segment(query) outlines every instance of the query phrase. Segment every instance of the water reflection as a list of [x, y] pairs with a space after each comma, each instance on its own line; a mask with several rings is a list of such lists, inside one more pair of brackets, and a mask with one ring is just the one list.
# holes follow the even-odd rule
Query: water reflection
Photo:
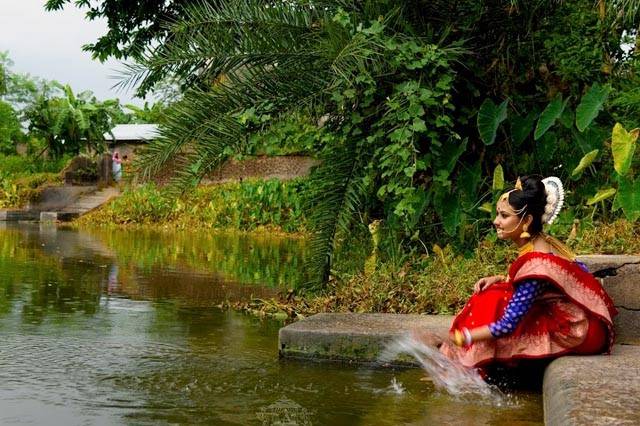
[[[542, 424], [539, 395], [523, 395], [518, 407], [492, 407], [469, 401], [461, 402], [436, 392], [430, 384], [421, 381], [420, 371], [378, 371], [323, 364], [283, 362], [277, 360], [277, 331], [282, 324], [211, 308], [226, 298], [268, 294], [282, 285], [293, 285], [301, 279], [302, 248], [297, 241], [252, 240], [206, 235], [100, 231], [84, 232], [29, 225], [0, 228], [0, 424], [29, 423], [53, 425], [98, 424], [426, 424], [453, 421], [464, 424]], [[401, 395], [393, 390], [392, 379], [406, 390]]]
[[10, 311], [12, 302], [20, 292], [23, 313], [36, 322], [50, 311], [95, 313], [101, 297], [125, 297], [137, 299], [170, 299], [179, 301], [182, 306], [214, 306], [224, 301], [273, 295], [278, 289], [294, 287], [304, 280], [302, 270], [304, 246], [300, 240], [275, 239], [219, 234], [163, 233], [144, 231], [97, 230], [85, 232], [69, 229], [59, 229], [54, 226], [16, 225], [0, 228], [0, 286], [4, 296], [0, 304], [0, 314]]

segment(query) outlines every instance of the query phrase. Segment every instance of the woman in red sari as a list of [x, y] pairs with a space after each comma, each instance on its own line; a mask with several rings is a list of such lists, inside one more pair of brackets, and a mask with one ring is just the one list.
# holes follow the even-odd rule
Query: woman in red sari
[[564, 195], [561, 182], [555, 177], [543, 179], [525, 177], [517, 182], [515, 189], [503, 194], [496, 206], [497, 216], [493, 222], [499, 238], [512, 241], [520, 248], [520, 256], [510, 267], [507, 276], [484, 277], [476, 283], [474, 294], [453, 322], [450, 333], [450, 340], [439, 346], [442, 353], [468, 367], [483, 367], [493, 364], [516, 365], [518, 360], [554, 358], [566, 354], [595, 354], [611, 351], [614, 337], [612, 318], [617, 312], [611, 300], [600, 284], [563, 244], [542, 232], [543, 223], [552, 223], [562, 206]]

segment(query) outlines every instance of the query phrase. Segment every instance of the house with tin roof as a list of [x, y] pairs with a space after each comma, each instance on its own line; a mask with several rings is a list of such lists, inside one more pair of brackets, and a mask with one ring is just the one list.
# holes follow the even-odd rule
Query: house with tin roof
[[158, 124], [119, 124], [114, 127], [110, 133], [104, 133], [105, 141], [110, 152], [118, 151], [122, 157], [127, 156], [130, 158], [136, 154], [144, 146], [158, 137]]

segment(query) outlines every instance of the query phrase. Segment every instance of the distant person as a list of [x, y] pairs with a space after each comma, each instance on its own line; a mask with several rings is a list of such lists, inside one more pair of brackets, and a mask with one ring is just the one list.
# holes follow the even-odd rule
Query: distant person
[[119, 155], [119, 151], [114, 151], [114, 153], [112, 157], [112, 168], [113, 178], [115, 182], [120, 182], [120, 181], [122, 177], [122, 161]]

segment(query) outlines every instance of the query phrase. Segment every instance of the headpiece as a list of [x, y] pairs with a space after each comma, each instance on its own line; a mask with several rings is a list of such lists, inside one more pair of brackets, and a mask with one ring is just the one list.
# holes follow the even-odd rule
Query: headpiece
[[[508, 203], [508, 197], [510, 193], [516, 190], [518, 190], [522, 191], [522, 184], [520, 178], [518, 177], [514, 187], [515, 188], [503, 194], [500, 198], [501, 201], [507, 201]], [[524, 205], [523, 207], [513, 212], [520, 217], [525, 211], [528, 205]]]
[[564, 191], [563, 186], [559, 178], [555, 177], [548, 177], [542, 180], [545, 187], [546, 199], [545, 211], [542, 216], [542, 223], [551, 224], [557, 217], [564, 203]]
[[515, 185], [515, 189], [522, 190], [522, 184], [520, 178], [518, 177]]

